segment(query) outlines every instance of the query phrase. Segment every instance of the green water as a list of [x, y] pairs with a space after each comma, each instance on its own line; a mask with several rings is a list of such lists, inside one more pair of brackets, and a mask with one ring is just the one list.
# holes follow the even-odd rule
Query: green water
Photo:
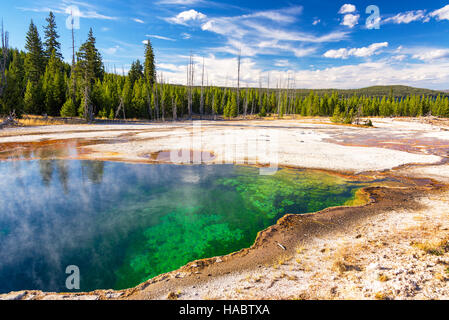
[[0, 292], [25, 289], [38, 289], [48, 291], [65, 291], [66, 265], [77, 265], [81, 274], [81, 291], [110, 288], [119, 289], [131, 287], [159, 274], [174, 270], [193, 260], [227, 254], [252, 245], [258, 232], [273, 224], [286, 213], [301, 214], [343, 204], [354, 197], [355, 192], [363, 185], [323, 173], [312, 171], [282, 169], [272, 176], [259, 175], [259, 168], [228, 165], [199, 166], [151, 165], [69, 160], [25, 161], [0, 162], [0, 248]]

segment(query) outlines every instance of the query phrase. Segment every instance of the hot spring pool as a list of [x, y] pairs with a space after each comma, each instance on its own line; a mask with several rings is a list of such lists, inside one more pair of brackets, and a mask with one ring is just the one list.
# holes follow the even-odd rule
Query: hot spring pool
[[165, 164], [140, 164], [71, 160], [34, 160], [30, 161], [0, 161], [0, 292], [30, 289], [49, 291], [68, 291], [65, 286], [67, 265], [79, 266], [81, 278], [79, 292], [97, 289], [121, 289], [131, 287], [159, 274], [174, 270], [193, 260], [227, 254], [252, 245], [258, 232], [273, 224], [286, 213], [301, 214], [343, 204], [354, 197], [355, 191], [365, 185], [316, 171], [281, 169], [275, 175], [259, 175], [259, 168], [230, 165], [212, 165], [180, 166]]

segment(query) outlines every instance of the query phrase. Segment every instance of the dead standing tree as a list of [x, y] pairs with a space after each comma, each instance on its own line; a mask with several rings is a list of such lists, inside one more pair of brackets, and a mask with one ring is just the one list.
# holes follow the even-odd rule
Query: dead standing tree
[[115, 114], [115, 119], [118, 119], [118, 117], [120, 113], [121, 110], [123, 113], [123, 118], [126, 122], [125, 105], [124, 107], [123, 97], [120, 97], [120, 101], [119, 105]]
[[241, 59], [241, 49], [239, 50], [238, 59], [237, 77], [237, 117], [239, 113], [240, 103], [240, 77]]
[[6, 72], [8, 60], [9, 50], [9, 37], [8, 33], [4, 29], [3, 22], [2, 20], [1, 33], [1, 45], [2, 54], [0, 58], [0, 97], [2, 96], [7, 84]]
[[153, 88], [153, 96], [154, 104], [155, 114], [154, 119], [157, 121], [159, 118], [159, 110], [158, 93], [158, 87], [157, 78], [156, 76], [155, 81]]
[[85, 117], [88, 122], [88, 123], [92, 123], [94, 119], [94, 110], [93, 105], [91, 99], [91, 89], [90, 84], [87, 79], [86, 82], [84, 90], [84, 98], [83, 96], [84, 102], [83, 100], [84, 108], [84, 113]]
[[189, 120], [192, 120], [192, 114], [193, 94], [194, 74], [194, 62], [193, 57], [191, 52], [189, 62], [187, 69], [187, 76], [188, 96], [188, 108]]
[[161, 88], [161, 102], [160, 100], [161, 106], [161, 116], [162, 122], [165, 122], [165, 90], [168, 90], [167, 86], [164, 83], [163, 73], [161, 72], [160, 78]]
[[204, 114], [204, 77], [205, 69], [204, 58], [203, 56], [202, 74], [201, 90], [200, 107], [200, 118], [201, 120]]
[[72, 46], [72, 56], [71, 75], [72, 80], [71, 78], [72, 100], [74, 104], [76, 100], [76, 79], [74, 75], [76, 63], [75, 58], [75, 47], [74, 28], [74, 17], [72, 11], [71, 13], [71, 26]]

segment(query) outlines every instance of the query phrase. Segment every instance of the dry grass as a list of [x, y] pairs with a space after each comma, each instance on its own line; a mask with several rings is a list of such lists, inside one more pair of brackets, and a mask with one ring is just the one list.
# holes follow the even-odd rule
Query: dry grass
[[174, 292], [169, 292], [168, 296], [167, 294], [167, 299], [170, 300], [177, 300], [178, 298], [178, 294]]
[[420, 243], [416, 242], [412, 242], [412, 246], [421, 250], [428, 254], [439, 256], [443, 255], [447, 252], [449, 252], [449, 238], [445, 238], [445, 239], [432, 240]]
[[84, 124], [85, 120], [78, 118], [65, 118], [51, 117], [37, 116], [27, 115], [22, 117], [22, 118], [17, 120], [20, 126], [43, 126], [50, 125], [79, 124]]
[[389, 278], [387, 275], [381, 274], [378, 276], [378, 280], [381, 282], [386, 282], [390, 279]]
[[374, 297], [377, 300], [390, 300], [390, 296], [389, 298], [388, 294], [381, 292], [377, 292]]
[[356, 258], [358, 252], [358, 246], [343, 246], [338, 249], [333, 257], [334, 261], [333, 261], [331, 269], [341, 274], [345, 272], [354, 270], [359, 271], [362, 269], [358, 265]]

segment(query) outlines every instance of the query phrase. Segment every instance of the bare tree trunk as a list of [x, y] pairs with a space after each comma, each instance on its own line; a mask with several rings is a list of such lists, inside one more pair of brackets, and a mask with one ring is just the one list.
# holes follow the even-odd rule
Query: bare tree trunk
[[8, 32], [5, 32], [4, 29], [3, 25], [3, 21], [2, 20], [1, 35], [2, 55], [0, 58], [0, 97], [2, 96], [7, 84], [6, 71], [8, 59], [9, 49], [9, 37]]
[[244, 117], [246, 120], [248, 105], [248, 86], [246, 86], [245, 99], [244, 103], [244, 107], [243, 114], [244, 112]]
[[157, 82], [156, 80], [153, 90], [154, 101], [155, 107], [155, 117], [154, 117], [156, 121], [159, 119], [159, 113], [158, 96], [158, 89]]
[[149, 92], [150, 89], [148, 87], [148, 82], [146, 85], [147, 104], [148, 110], [149, 120], [151, 120], [151, 116], [152, 112], [151, 107], [151, 98]]
[[[267, 86], [266, 90], [267, 100], [267, 105], [269, 102], [269, 91], [270, 79], [270, 75], [268, 71], [267, 80]], [[262, 102], [263, 104], [263, 100], [262, 98]], [[268, 110], [265, 111], [268, 112]]]
[[164, 94], [164, 90], [167, 90], [167, 88], [164, 84], [163, 74], [161, 73], [160, 81], [161, 85], [161, 117], [163, 122], [165, 122], [165, 103]]
[[177, 108], [176, 101], [173, 93], [172, 98], [172, 105], [173, 117], [173, 121], [176, 121], [177, 119]]
[[15, 126], [19, 124], [15, 121], [16, 116], [15, 114], [15, 110], [13, 110], [7, 118], [1, 123], [0, 124], [0, 129], [2, 129], [7, 126]]
[[276, 92], [277, 90], [277, 113], [279, 119], [280, 116], [280, 111], [281, 97], [280, 80], [278, 80], [277, 88]]
[[204, 112], [204, 73], [205, 69], [204, 60], [204, 56], [203, 58], [202, 75], [201, 90], [200, 107], [200, 119], [202, 119]]
[[115, 114], [115, 119], [119, 119], [118, 118], [120, 111], [123, 111], [123, 118], [126, 122], [125, 106], [123, 101], [123, 97], [120, 97], [120, 102]]
[[84, 111], [85, 117], [88, 122], [88, 123], [92, 123], [94, 118], [93, 111], [93, 106], [90, 99], [90, 85], [88, 81], [86, 81], [86, 84], [84, 90], [84, 98], [83, 96], [84, 102]]
[[215, 98], [216, 100], [215, 94], [215, 90], [213, 91], [212, 104], [212, 111], [213, 119], [216, 120], [216, 115], [214, 107], [215, 105]]
[[76, 97], [76, 88], [75, 69], [75, 49], [74, 30], [74, 21], [72, 12], [71, 11], [72, 18], [71, 23], [72, 29], [71, 27], [72, 43], [72, 65], [71, 69], [72, 83], [71, 88], [72, 86], [72, 99], [73, 103], [75, 103]]
[[237, 117], [239, 113], [240, 103], [240, 76], [241, 58], [241, 49], [239, 50], [238, 61], [237, 79]]
[[188, 96], [188, 106], [189, 120], [192, 120], [192, 114], [193, 94], [194, 72], [194, 65], [192, 53], [191, 52], [187, 71], [187, 76]]

